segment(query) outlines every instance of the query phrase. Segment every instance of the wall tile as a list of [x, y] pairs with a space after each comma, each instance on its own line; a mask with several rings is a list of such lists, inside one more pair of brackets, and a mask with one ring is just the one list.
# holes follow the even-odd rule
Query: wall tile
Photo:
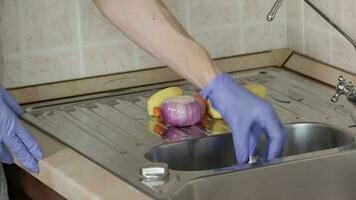
[[75, 22], [75, 1], [71, 0], [24, 0], [20, 2], [22, 2], [24, 22], [22, 24], [24, 29], [25, 45], [26, 49], [30, 51], [42, 48], [56, 48], [65, 46], [66, 47], [70, 46], [74, 44], [75, 35], [76, 31]]
[[[317, 26], [319, 28], [327, 29], [330, 28], [330, 25], [315, 11], [311, 8], [308, 4], [304, 3], [304, 20], [306, 24]], [[329, 0], [320, 0], [316, 1], [314, 0], [315, 5], [317, 6], [324, 11], [328, 13], [330, 13], [330, 5]]]
[[6, 67], [4, 69], [4, 78], [3, 83], [6, 88], [20, 86], [24, 84], [23, 74], [23, 70], [21, 64], [21, 59], [19, 58], [11, 58], [5, 57], [5, 65]]
[[139, 69], [148, 68], [152, 67], [165, 66], [165, 64], [157, 59], [155, 58], [151, 55], [142, 49], [136, 46], [135, 49], [137, 52], [137, 62], [136, 60], [137, 65], [136, 68]]
[[[0, 26], [0, 37], [4, 44], [2, 48], [6, 57], [5, 66], [5, 81], [6, 85], [18, 86], [78, 78], [82, 76], [81, 71], [87, 76], [95, 76], [104, 74], [128, 71], [164, 65], [162, 63], [134, 45], [101, 14], [92, 0], [1, 0], [7, 8], [5, 12], [0, 12], [4, 18]], [[221, 57], [269, 49], [287, 47], [286, 39], [285, 7], [281, 8], [277, 22], [270, 24], [265, 23], [266, 14], [273, 4], [274, 0], [259, 1], [255, 0], [222, 0], [218, 1], [208, 0], [162, 0], [183, 25], [189, 29], [195, 39], [201, 43], [215, 57]], [[81, 30], [79, 37], [77, 30]]]
[[239, 6], [242, 6], [237, 1], [229, 0], [222, 0], [216, 1], [212, 0], [206, 1], [208, 0], [196, 0], [192, 1], [189, 1], [190, 5], [190, 11], [189, 9], [190, 17], [190, 22], [192, 30], [196, 30], [205, 27], [210, 27], [227, 25], [236, 24], [242, 21], [239, 17]]
[[291, 1], [286, 1], [287, 24], [287, 39], [288, 47], [293, 49], [301, 53], [304, 53], [304, 49], [303, 42], [304, 38], [303, 25], [303, 13], [304, 1], [302, 0], [293, 0]]
[[24, 82], [27, 84], [35, 84], [65, 80], [72, 79], [80, 77], [79, 61], [78, 57], [75, 53], [69, 52], [65, 52], [67, 53], [62, 53], [50, 55], [34, 55], [27, 57], [23, 63], [22, 69], [24, 77]]
[[82, 35], [83, 43], [85, 44], [95, 42], [116, 40], [126, 38], [118, 29], [114, 27], [111, 23], [98, 9], [93, 0], [80, 0], [81, 19]]
[[302, 6], [304, 5], [304, 1], [302, 0], [294, 0], [290, 1], [286, 1], [286, 6], [287, 20], [297, 20], [301, 21], [303, 17], [302, 14]]
[[235, 28], [231, 29], [219, 29], [207, 31], [203, 31], [195, 33], [193, 33], [193, 38], [205, 47], [212, 57], [215, 58], [221, 57], [241, 54], [244, 52], [243, 45], [242, 31], [238, 28]]
[[349, 71], [356, 73], [356, 54], [355, 49], [346, 39], [339, 35], [340, 36], [332, 36], [331, 43], [332, 52], [331, 53], [331, 59], [330, 63], [334, 65], [339, 66]]
[[131, 42], [127, 41], [123, 41], [122, 43], [102, 46], [98, 46], [88, 47], [84, 49], [84, 56], [86, 72], [86, 76], [93, 76], [101, 74], [106, 74], [118, 72], [134, 70], [135, 68], [133, 55], [134, 51], [134, 46]]
[[4, 54], [15, 53], [19, 53], [20, 49], [20, 26], [19, 15], [18, 0], [3, 0], [1, 8], [0, 13], [0, 35], [3, 51]]
[[311, 27], [307, 27], [305, 31], [305, 52], [306, 54], [315, 58], [326, 62], [330, 62], [330, 38], [328, 33], [325, 33]]
[[[352, 27], [350, 31], [354, 38], [356, 38], [356, 20], [345, 19], [351, 21], [352, 21]], [[355, 16], [355, 12], [354, 12], [356, 9], [356, 2], [353, 1], [353, 8], [352, 6], [354, 16]], [[355, 17], [351, 18], [354, 19], [355, 19]]]
[[246, 49], [246, 53], [267, 50], [286, 47], [285, 46], [287, 45], [286, 32], [286, 28], [284, 24], [268, 23], [267, 24], [263, 24], [259, 26], [256, 26], [248, 27], [244, 29], [245, 33], [244, 33]]
[[[0, 39], [0, 84], [4, 83], [3, 82], [4, 74], [4, 70], [5, 66], [3, 52], [2, 54], [2, 49], [1, 38]], [[1, 0], [0, 1], [0, 10], [1, 8]], [[1, 37], [1, 34], [0, 36]]]
[[[287, 27], [288, 31], [288, 47], [292, 48], [298, 51], [301, 47], [301, 43], [303, 43], [303, 37], [300, 37], [302, 28], [304, 28], [304, 44], [305, 54], [306, 54], [327, 63], [340, 67], [349, 71], [356, 72], [356, 60], [355, 51], [352, 45], [313, 10], [305, 2], [303, 7], [304, 11], [304, 16], [302, 20], [297, 20], [293, 19], [294, 14], [292, 13], [296, 6], [296, 1], [288, 1], [287, 8], [288, 23]], [[356, 2], [352, 0], [337, 1], [333, 0], [314, 0], [313, 2], [329, 15], [334, 20], [343, 27], [344, 27], [347, 32], [350, 32], [353, 37], [356, 38], [356, 20], [350, 20], [355, 18]]]
[[[248, 1], [244, 1], [244, 5], [243, 9], [244, 15], [244, 20], [256, 20], [261, 22], [266, 21], [266, 18], [269, 11], [270, 11], [274, 4], [276, 0], [262, 0], [264, 1], [258, 0], [246, 0]], [[281, 9], [279, 10], [275, 19], [284, 19], [285, 17], [285, 13], [283, 8], [284, 6], [284, 4], [283, 4]]]
[[298, 52], [303, 53], [304, 49], [303, 48], [303, 42], [304, 38], [303, 33], [303, 26], [298, 23], [293, 23], [295, 24], [289, 23], [288, 22], [287, 29], [287, 33], [288, 47], [293, 49]]
[[167, 7], [177, 19], [183, 26], [187, 27], [187, 18], [186, 5], [186, 1], [182, 0], [163, 0], [164, 3]]
[[352, 34], [356, 37], [356, 20], [352, 20], [356, 18], [356, 11], [355, 13], [356, 7], [356, 1], [354, 0], [344, 0], [342, 1], [333, 1], [329, 4], [331, 4], [331, 10], [330, 14], [334, 20], [342, 26], [346, 30]]

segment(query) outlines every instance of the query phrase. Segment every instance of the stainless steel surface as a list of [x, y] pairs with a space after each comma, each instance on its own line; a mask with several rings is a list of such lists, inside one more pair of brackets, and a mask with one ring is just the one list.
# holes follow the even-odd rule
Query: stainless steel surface
[[[231, 173], [233, 177], [239, 177], [235, 173], [253, 173], [257, 167], [261, 171], [283, 165], [315, 159], [325, 156], [338, 155], [344, 152], [354, 151], [355, 146], [353, 141], [355, 129], [351, 128], [355, 123], [351, 114], [352, 104], [346, 104], [342, 106], [331, 103], [328, 99], [334, 90], [321, 84], [280, 68], [274, 67], [231, 74], [239, 83], [259, 83], [268, 88], [268, 98], [282, 121], [289, 124], [290, 139], [284, 157], [271, 161], [257, 160], [248, 164], [236, 165], [234, 159], [228, 126], [221, 120], [205, 119], [201, 123], [191, 127], [175, 128], [167, 126], [160, 119], [148, 117], [146, 109], [147, 98], [159, 89], [174, 85], [182, 87], [187, 94], [196, 94], [197, 90], [185, 82], [176, 82], [92, 95], [78, 98], [60, 100], [29, 105], [26, 109], [25, 120], [66, 144], [81, 154], [155, 199], [190, 199], [181, 197], [182, 188], [188, 188], [192, 193], [186, 193], [199, 200], [199, 191], [195, 191], [196, 184], [191, 183], [197, 181], [197, 187], [206, 180], [210, 182], [210, 177], [219, 177]], [[170, 169], [165, 178], [161, 179], [159, 174], [152, 173], [157, 179], [148, 179], [143, 177], [144, 173], [150, 177], [150, 169], [162, 161], [167, 163]], [[216, 185], [214, 181], [208, 187], [215, 187], [224, 193], [226, 184]], [[165, 160], [158, 160], [159, 151], [165, 156]], [[206, 156], [221, 156], [220, 160]], [[313, 122], [316, 124], [307, 124], [301, 122]], [[265, 181], [257, 176], [256, 180]], [[238, 189], [234, 192], [244, 192]], [[289, 99], [281, 102], [280, 99]], [[185, 171], [188, 169], [196, 171]]]
[[336, 87], [336, 93], [331, 99], [332, 102], [334, 103], [338, 102], [340, 96], [345, 95], [351, 103], [352, 103], [356, 105], [356, 88], [352, 82], [347, 82], [341, 75], [338, 79], [338, 83]]
[[276, 15], [276, 14], [278, 11], [284, 0], [277, 0], [270, 11], [267, 16], [267, 21], [273, 21]]
[[222, 174], [218, 176], [209, 176], [191, 181], [179, 191], [174, 194], [172, 199], [177, 200], [186, 200], [190, 199], [199, 200], [215, 200], [219, 199], [228, 200], [314, 200], [354, 200], [356, 196], [356, 192], [355, 188], [356, 182], [356, 152], [351, 152], [343, 154], [317, 158], [299, 162], [288, 163], [260, 169], [255, 169]]
[[[314, 3], [310, 0], [304, 0], [304, 2], [305, 2], [312, 8], [323, 18], [333, 27], [350, 42], [354, 47], [356, 50], [356, 42], [354, 38], [348, 33], [338, 24], [324, 11], [322, 10]], [[278, 10], [283, 2], [283, 0], [277, 0], [270, 11], [267, 16], [267, 21], [271, 22], [272, 21], [273, 21], [275, 17]]]
[[139, 172], [141, 180], [152, 181], [158, 181], [163, 180], [167, 177], [169, 173], [168, 169], [168, 165], [165, 163], [154, 163], [140, 168], [140, 172]]
[[[222, 135], [200, 139], [195, 139], [169, 144], [164, 144], [154, 148], [146, 154], [146, 157], [153, 162], [167, 163], [170, 169], [188, 171], [207, 170], [220, 168], [237, 165], [232, 138], [230, 134]], [[311, 123], [301, 123], [299, 124], [291, 124], [287, 125], [288, 133], [288, 141], [283, 154], [284, 157], [295, 155], [302, 154], [345, 146], [350, 144], [354, 141], [353, 137], [344, 133], [339, 130], [323, 124]], [[258, 150], [259, 155], [262, 155], [266, 142], [265, 137], [261, 137], [260, 144]]]
[[356, 105], [356, 93], [355, 95], [347, 97], [348, 101], [354, 105]]

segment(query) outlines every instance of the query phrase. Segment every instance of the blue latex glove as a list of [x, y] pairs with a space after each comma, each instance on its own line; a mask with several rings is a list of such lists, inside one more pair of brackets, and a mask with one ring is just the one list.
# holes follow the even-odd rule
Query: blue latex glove
[[22, 125], [18, 117], [22, 116], [24, 113], [23, 109], [19, 106], [15, 99], [0, 85], [0, 148], [0, 161], [4, 163], [11, 164], [14, 162], [13, 158], [10, 153], [11, 152], [21, 163], [21, 164], [31, 172], [37, 173], [39, 170], [38, 164], [38, 160], [40, 160], [44, 157], [40, 148], [40, 147], [29, 131]]
[[267, 142], [262, 156], [266, 157], [268, 159], [273, 159], [278, 157], [282, 154], [287, 135], [286, 130], [279, 120], [278, 117], [268, 102], [247, 91], [246, 89], [238, 84], [226, 73], [221, 73], [202, 90], [201, 95], [205, 98], [210, 100], [214, 108], [220, 112], [232, 131], [236, 157], [239, 163], [245, 163], [249, 161], [249, 155], [256, 155], [256, 148], [258, 144], [261, 132], [265, 133], [267, 137]]

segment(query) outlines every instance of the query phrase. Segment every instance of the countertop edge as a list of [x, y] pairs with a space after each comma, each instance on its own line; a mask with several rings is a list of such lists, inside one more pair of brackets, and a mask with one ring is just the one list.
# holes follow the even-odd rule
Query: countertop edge
[[[128, 184], [126, 182], [107, 171], [81, 155], [38, 129], [27, 123], [23, 122], [26, 126], [30, 130], [41, 146], [44, 153], [44, 159], [39, 162], [40, 172], [37, 174], [30, 174], [34, 177], [39, 180], [58, 193], [67, 199], [85, 199], [89, 200], [110, 199], [132, 199], [143, 200], [150, 199], [149, 197]], [[22, 167], [17, 160], [16, 164], [21, 167]]]

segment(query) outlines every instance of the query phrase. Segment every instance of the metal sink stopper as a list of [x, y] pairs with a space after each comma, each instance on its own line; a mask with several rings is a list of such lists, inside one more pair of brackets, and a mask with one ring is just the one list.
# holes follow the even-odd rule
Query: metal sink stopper
[[165, 163], [154, 163], [143, 167], [141, 167], [139, 171], [140, 179], [146, 181], [160, 181], [165, 179], [168, 175], [169, 174], [168, 169], [168, 165]]
[[[356, 88], [352, 82], [351, 81], [347, 82], [343, 77], [344, 76], [340, 76], [338, 79], [338, 84], [336, 88], [336, 93], [331, 99], [332, 102], [335, 103], [336, 103], [341, 95], [343, 95], [347, 96], [349, 100], [355, 99], [356, 95]], [[354, 103], [356, 102], [351, 102]]]

